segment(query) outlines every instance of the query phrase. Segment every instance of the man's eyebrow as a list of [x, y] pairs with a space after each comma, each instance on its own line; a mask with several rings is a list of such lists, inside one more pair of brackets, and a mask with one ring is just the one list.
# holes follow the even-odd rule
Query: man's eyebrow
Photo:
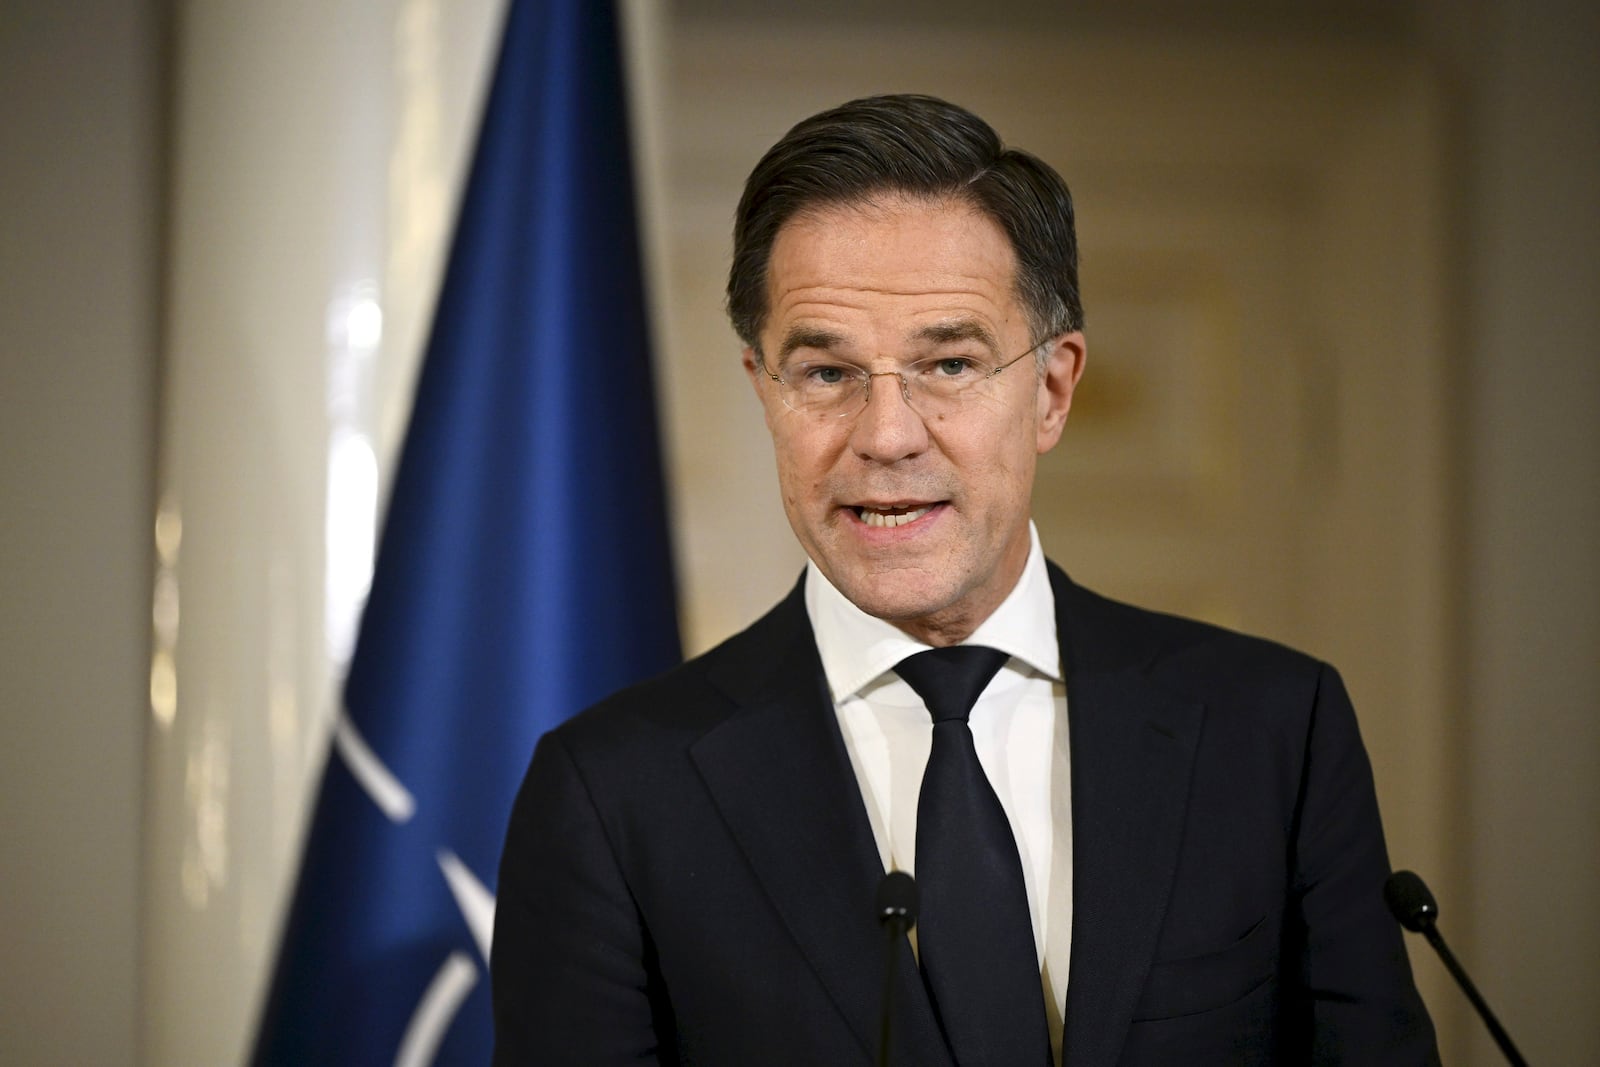
[[821, 328], [804, 326], [796, 326], [790, 328], [781, 341], [777, 355], [780, 362], [796, 350], [806, 348], [830, 351], [846, 343], [841, 335]]
[[993, 351], [998, 351], [998, 342], [993, 332], [982, 323], [970, 318], [929, 324], [915, 331], [909, 339], [915, 342], [938, 344], [950, 344], [974, 340]]

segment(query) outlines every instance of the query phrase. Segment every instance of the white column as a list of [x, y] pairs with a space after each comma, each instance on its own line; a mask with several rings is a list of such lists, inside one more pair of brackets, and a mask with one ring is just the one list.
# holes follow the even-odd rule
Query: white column
[[238, 1062], [248, 1048], [306, 812], [371, 564], [374, 524], [391, 455], [404, 427], [413, 376], [455, 207], [464, 155], [476, 130], [481, 84], [500, 25], [501, 0], [295, 1], [266, 4], [185, 3], [178, 8], [165, 368], [145, 822], [141, 1054], [151, 1064]]

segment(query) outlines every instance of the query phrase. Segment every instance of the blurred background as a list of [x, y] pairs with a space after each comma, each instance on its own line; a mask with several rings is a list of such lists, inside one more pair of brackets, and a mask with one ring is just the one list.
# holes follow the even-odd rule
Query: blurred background
[[[1532, 1063], [1600, 1063], [1600, 508], [1600, 7], [1577, 0], [1126, 0], [765, 4], [760, 0], [629, 0], [625, 12], [685, 645], [698, 652], [754, 618], [790, 585], [802, 561], [778, 507], [768, 442], [719, 304], [738, 185], [762, 150], [804, 115], [864, 92], [931, 91], [969, 106], [1062, 171], [1078, 199], [1090, 360], [1064, 443], [1045, 463], [1034, 505], [1047, 551], [1080, 580], [1110, 594], [1272, 635], [1335, 662], [1348, 679], [1376, 767], [1394, 864], [1427, 876], [1441, 901], [1441, 926]], [[373, 541], [502, 13], [499, 0], [341, 0], [276, 4], [17, 0], [0, 12], [0, 444], [0, 959], [0, 1063], [226, 1064], [242, 1056], [269, 964], [304, 814], [370, 574]], [[1430, 953], [1411, 948], [1449, 1063], [1492, 1064], [1498, 1056]]]

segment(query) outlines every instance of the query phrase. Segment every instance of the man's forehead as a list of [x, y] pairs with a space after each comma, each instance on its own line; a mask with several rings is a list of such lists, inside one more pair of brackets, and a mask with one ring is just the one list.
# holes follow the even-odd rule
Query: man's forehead
[[1016, 258], [1008, 237], [996, 222], [964, 200], [904, 198], [818, 207], [788, 221], [774, 240], [767, 273], [769, 328], [776, 327], [782, 339], [793, 335], [806, 344], [824, 348], [822, 333], [855, 316], [908, 316], [915, 320], [897, 325], [903, 340], [931, 343], [966, 340], [993, 343], [1004, 322], [1018, 313], [1015, 297]]

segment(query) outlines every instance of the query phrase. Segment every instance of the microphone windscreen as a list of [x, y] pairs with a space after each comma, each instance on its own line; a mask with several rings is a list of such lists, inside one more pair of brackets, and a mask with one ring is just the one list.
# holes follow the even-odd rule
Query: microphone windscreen
[[909, 874], [901, 870], [892, 870], [885, 875], [877, 890], [877, 914], [880, 921], [895, 919], [903, 920], [908, 928], [916, 922], [918, 907], [918, 895], [916, 883]]
[[1434, 925], [1438, 917], [1438, 909], [1435, 899], [1422, 879], [1414, 872], [1403, 870], [1391, 873], [1384, 886], [1384, 898], [1392, 914], [1405, 928], [1414, 932], [1423, 932]]

